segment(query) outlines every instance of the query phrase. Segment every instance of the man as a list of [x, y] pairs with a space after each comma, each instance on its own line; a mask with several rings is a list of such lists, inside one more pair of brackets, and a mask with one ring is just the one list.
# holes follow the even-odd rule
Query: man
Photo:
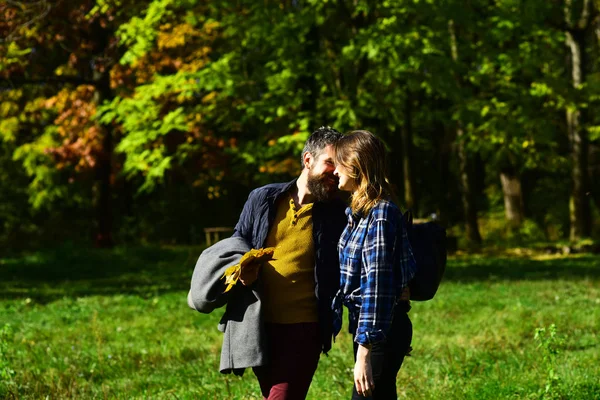
[[299, 177], [291, 182], [265, 185], [251, 192], [238, 221], [233, 236], [242, 238], [253, 248], [274, 247], [273, 259], [263, 265], [256, 283], [262, 309], [261, 316], [266, 338], [267, 365], [252, 368], [260, 384], [262, 395], [268, 399], [305, 399], [321, 353], [330, 351], [332, 338], [332, 323], [331, 306], [332, 300], [339, 287], [339, 265], [337, 247], [338, 240], [346, 223], [344, 202], [338, 198], [337, 179], [334, 175], [333, 144], [343, 135], [329, 127], [322, 127], [312, 133], [305, 144], [301, 159], [303, 168]]

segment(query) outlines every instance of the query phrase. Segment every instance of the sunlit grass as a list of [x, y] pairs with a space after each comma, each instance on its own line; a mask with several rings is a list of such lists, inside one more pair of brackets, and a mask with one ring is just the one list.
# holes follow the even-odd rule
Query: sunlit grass
[[[218, 369], [221, 335], [216, 328], [221, 312], [205, 316], [187, 309], [185, 295], [199, 248], [135, 248], [110, 251], [65, 249], [0, 260], [0, 398], [52, 398], [259, 399], [258, 386], [251, 371], [240, 377], [219, 374]], [[535, 398], [600, 399], [600, 265], [595, 256], [544, 257], [534, 254], [503, 253], [491, 255], [462, 255], [451, 258], [445, 281], [434, 301], [414, 303], [410, 314], [414, 325], [413, 356], [407, 359], [398, 377], [399, 398], [420, 399], [512, 399]], [[350, 397], [352, 366], [350, 335], [342, 332], [328, 357], [323, 357], [309, 393], [310, 399], [342, 399]], [[554, 366], [545, 361], [540, 343], [534, 339], [536, 329], [555, 324], [562, 343], [555, 345], [558, 352]], [[546, 393], [549, 366], [555, 368], [559, 380]]]

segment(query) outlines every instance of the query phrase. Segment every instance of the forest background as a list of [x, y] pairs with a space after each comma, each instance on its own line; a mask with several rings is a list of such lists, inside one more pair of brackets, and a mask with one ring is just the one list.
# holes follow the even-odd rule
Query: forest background
[[203, 227], [233, 226], [250, 189], [269, 182], [289, 180], [300, 172], [299, 152], [310, 131], [327, 124], [343, 132], [358, 128], [371, 130], [384, 140], [392, 156], [392, 180], [405, 206], [422, 218], [438, 218], [465, 249], [500, 243], [569, 242], [586, 245], [600, 230], [600, 0], [341, 1], [269, 1], [133, 0], [15, 1], [0, 1], [0, 242], [5, 249], [37, 248], [67, 242], [109, 247], [118, 244], [197, 244], [204, 241]]
[[[301, 146], [312, 130], [326, 124], [344, 132], [358, 128], [371, 130], [384, 140], [391, 155], [391, 178], [403, 205], [421, 219], [435, 219], [448, 228], [452, 252], [441, 287], [433, 301], [412, 303], [413, 351], [398, 375], [398, 396], [413, 399], [600, 399], [600, 270], [598, 261], [600, 213], [600, 0], [218, 0], [0, 0], [0, 398], [259, 399], [259, 387], [250, 371], [240, 378], [217, 373], [222, 336], [216, 328], [222, 309], [206, 317], [188, 309], [185, 301], [194, 264], [205, 245], [204, 227], [233, 227], [250, 190], [266, 183], [290, 180], [299, 173]], [[307, 398], [314, 399], [350, 398], [353, 365], [350, 334], [342, 333], [328, 357], [323, 357]]]

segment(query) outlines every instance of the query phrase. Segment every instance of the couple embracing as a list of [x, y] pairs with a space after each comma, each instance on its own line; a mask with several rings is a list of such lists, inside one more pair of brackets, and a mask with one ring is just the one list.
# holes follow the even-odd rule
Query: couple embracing
[[[353, 399], [396, 399], [396, 377], [405, 356], [409, 352], [412, 335], [412, 325], [407, 314], [410, 308], [407, 286], [415, 271], [415, 263], [399, 209], [393, 202], [393, 194], [387, 178], [386, 151], [381, 141], [369, 131], [354, 131], [344, 135], [329, 127], [322, 127], [312, 133], [305, 144], [301, 158], [303, 168], [299, 177], [292, 182], [267, 185], [251, 191], [232, 236], [204, 250], [197, 262], [188, 299], [189, 307], [206, 313], [227, 303], [227, 308], [219, 325], [224, 334], [220, 371], [239, 374], [251, 367], [258, 380], [264, 399], [305, 399], [321, 354], [327, 353], [341, 328], [344, 305], [349, 312], [349, 330], [353, 337], [355, 361]], [[349, 205], [342, 199], [341, 192], [349, 192]], [[230, 277], [233, 264], [239, 265], [234, 276]], [[229, 273], [228, 288], [222, 278]]]

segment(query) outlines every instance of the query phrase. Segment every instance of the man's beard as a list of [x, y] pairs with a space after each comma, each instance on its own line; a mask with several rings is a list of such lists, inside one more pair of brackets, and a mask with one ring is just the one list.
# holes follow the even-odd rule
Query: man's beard
[[310, 192], [314, 198], [316, 202], [321, 202], [330, 200], [334, 198], [337, 192], [337, 179], [332, 175], [323, 174], [319, 175], [313, 175], [309, 169], [307, 180], [307, 187]]

